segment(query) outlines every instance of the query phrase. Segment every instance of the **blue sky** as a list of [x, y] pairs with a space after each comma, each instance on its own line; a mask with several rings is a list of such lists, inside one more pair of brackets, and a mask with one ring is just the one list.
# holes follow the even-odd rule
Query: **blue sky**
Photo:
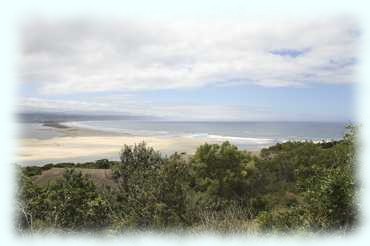
[[[150, 91], [137, 92], [130, 96], [147, 104], [164, 105], [228, 105], [231, 107], [245, 107], [251, 111], [256, 115], [246, 120], [279, 121], [354, 121], [354, 115], [355, 102], [354, 93], [355, 85], [349, 84], [344, 85], [318, 85], [302, 88], [292, 87], [267, 88], [254, 85], [244, 85], [228, 87], [212, 87], [182, 90], [175, 90], [173, 89]], [[69, 101], [76, 102], [83, 101], [87, 102], [101, 100], [101, 98], [120, 97], [122, 92], [96, 92], [94, 93], [80, 93], [68, 95], [54, 96], [43, 96], [44, 101], [58, 102]], [[25, 90], [24, 87], [22, 93], [24, 97], [34, 98], [38, 94], [33, 90]], [[55, 108], [48, 109], [33, 107], [30, 111], [53, 111]], [[59, 109], [63, 112], [84, 112], [84, 110], [77, 110], [68, 109]], [[116, 110], [102, 110], [107, 113], [115, 113]], [[224, 116], [220, 115], [218, 119], [222, 120]], [[245, 120], [241, 114], [240, 120]], [[120, 109], [123, 114], [127, 111]], [[87, 112], [94, 113], [94, 111], [87, 110]], [[152, 115], [148, 111], [146, 115]], [[182, 120], [185, 118], [173, 118]], [[260, 114], [255, 114], [256, 110]]]
[[247, 22], [205, 21], [149, 22], [133, 20], [98, 21], [85, 19], [81, 20], [56, 21], [36, 20], [24, 26], [22, 54], [20, 65], [20, 111], [75, 112], [144, 115], [176, 120], [221, 120], [338, 121], [354, 120], [354, 91], [356, 84], [357, 48], [359, 33], [356, 23], [348, 17], [316, 20], [272, 21], [251, 20]]
[[[246, 85], [242, 86], [205, 88], [201, 89], [180, 91], [169, 90], [156, 92], [147, 92], [139, 94], [138, 97], [145, 98], [157, 103], [175, 104], [188, 103], [203, 104], [201, 103], [232, 105], [241, 105], [252, 108], [261, 110], [272, 115], [260, 115], [261, 119], [266, 120], [315, 120], [315, 116], [320, 120], [347, 121], [353, 119], [354, 99], [353, 85], [319, 85], [302, 88], [291, 88], [287, 87], [277, 88], [266, 88], [254, 85]], [[258, 118], [253, 119], [258, 121]]]

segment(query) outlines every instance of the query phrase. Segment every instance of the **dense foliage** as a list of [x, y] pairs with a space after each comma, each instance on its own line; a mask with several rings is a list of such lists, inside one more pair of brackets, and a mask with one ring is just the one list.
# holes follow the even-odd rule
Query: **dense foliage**
[[[262, 150], [259, 156], [254, 156], [227, 142], [220, 144], [202, 144], [193, 156], [178, 153], [165, 157], [144, 143], [132, 146], [124, 146], [121, 152], [119, 162], [100, 160], [94, 163], [78, 164], [63, 163], [55, 165], [51, 164], [41, 167], [30, 167], [20, 168], [19, 204], [18, 209], [18, 230], [29, 231], [50, 229], [67, 231], [86, 230], [109, 230], [113, 231], [185, 229], [196, 230], [213, 230], [229, 232], [274, 231], [328, 231], [335, 230], [348, 231], [354, 228], [357, 219], [355, 167], [355, 134], [352, 127], [342, 140], [325, 143], [301, 142], [290, 142], [278, 144]], [[111, 170], [115, 185], [99, 187], [95, 185], [93, 178], [80, 173], [81, 168], [100, 168]], [[62, 167], [66, 170], [63, 177], [45, 185], [38, 185], [33, 181], [44, 171], [56, 167]]]

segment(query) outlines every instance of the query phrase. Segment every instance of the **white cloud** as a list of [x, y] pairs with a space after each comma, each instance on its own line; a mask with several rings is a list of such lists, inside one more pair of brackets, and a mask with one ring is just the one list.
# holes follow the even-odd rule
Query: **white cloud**
[[[351, 83], [355, 81], [355, 63], [357, 59], [357, 51], [358, 27], [354, 21], [344, 18], [337, 18], [328, 20], [303, 21], [252, 21], [243, 23], [231, 22], [193, 22], [187, 21], [172, 23], [155, 22], [109, 21], [103, 22], [80, 20], [61, 22], [49, 22], [45, 20], [32, 21], [23, 28], [23, 48], [20, 67], [20, 78], [22, 83], [34, 83], [39, 93], [51, 95], [91, 92], [155, 90], [173, 88], [177, 89], [213, 85], [229, 86], [238, 83], [248, 83], [271, 87], [288, 86], [305, 86], [315, 83]], [[298, 54], [290, 56], [289, 52]]]

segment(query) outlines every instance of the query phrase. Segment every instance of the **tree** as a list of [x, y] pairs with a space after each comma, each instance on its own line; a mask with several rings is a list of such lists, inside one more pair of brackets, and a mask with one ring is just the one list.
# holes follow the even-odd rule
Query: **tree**
[[159, 170], [164, 161], [159, 152], [153, 150], [153, 148], [149, 147], [148, 148], [144, 142], [137, 145], [131, 146], [125, 145], [120, 154], [121, 163], [113, 167], [113, 174], [115, 179], [119, 186], [119, 191], [120, 193], [118, 198], [119, 202], [118, 206], [122, 207], [120, 216], [124, 227], [129, 225], [138, 228], [144, 228], [160, 226], [161, 222], [161, 211], [164, 205], [159, 199], [160, 194], [159, 185], [160, 181]]
[[252, 175], [253, 171], [253, 158], [246, 151], [239, 151], [237, 147], [227, 142], [225, 142], [220, 145], [216, 144], [205, 144], [200, 146], [197, 150], [191, 161], [193, 184], [193, 188], [199, 198], [198, 201], [208, 209], [220, 209], [228, 203], [239, 202], [249, 196], [250, 187], [248, 185], [248, 177]]

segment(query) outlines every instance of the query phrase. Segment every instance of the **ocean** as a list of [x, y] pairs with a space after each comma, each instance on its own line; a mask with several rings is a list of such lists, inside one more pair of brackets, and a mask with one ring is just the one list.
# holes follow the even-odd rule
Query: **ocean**
[[345, 132], [345, 123], [341, 122], [190, 122], [168, 121], [134, 120], [108, 120], [104, 121], [78, 121], [64, 122], [63, 124], [67, 126], [85, 128], [104, 131], [122, 133], [138, 136], [172, 137], [203, 138], [219, 142], [228, 141], [242, 148], [251, 150], [258, 149], [269, 146], [279, 142], [294, 141], [323, 141], [337, 140], [342, 138]]

